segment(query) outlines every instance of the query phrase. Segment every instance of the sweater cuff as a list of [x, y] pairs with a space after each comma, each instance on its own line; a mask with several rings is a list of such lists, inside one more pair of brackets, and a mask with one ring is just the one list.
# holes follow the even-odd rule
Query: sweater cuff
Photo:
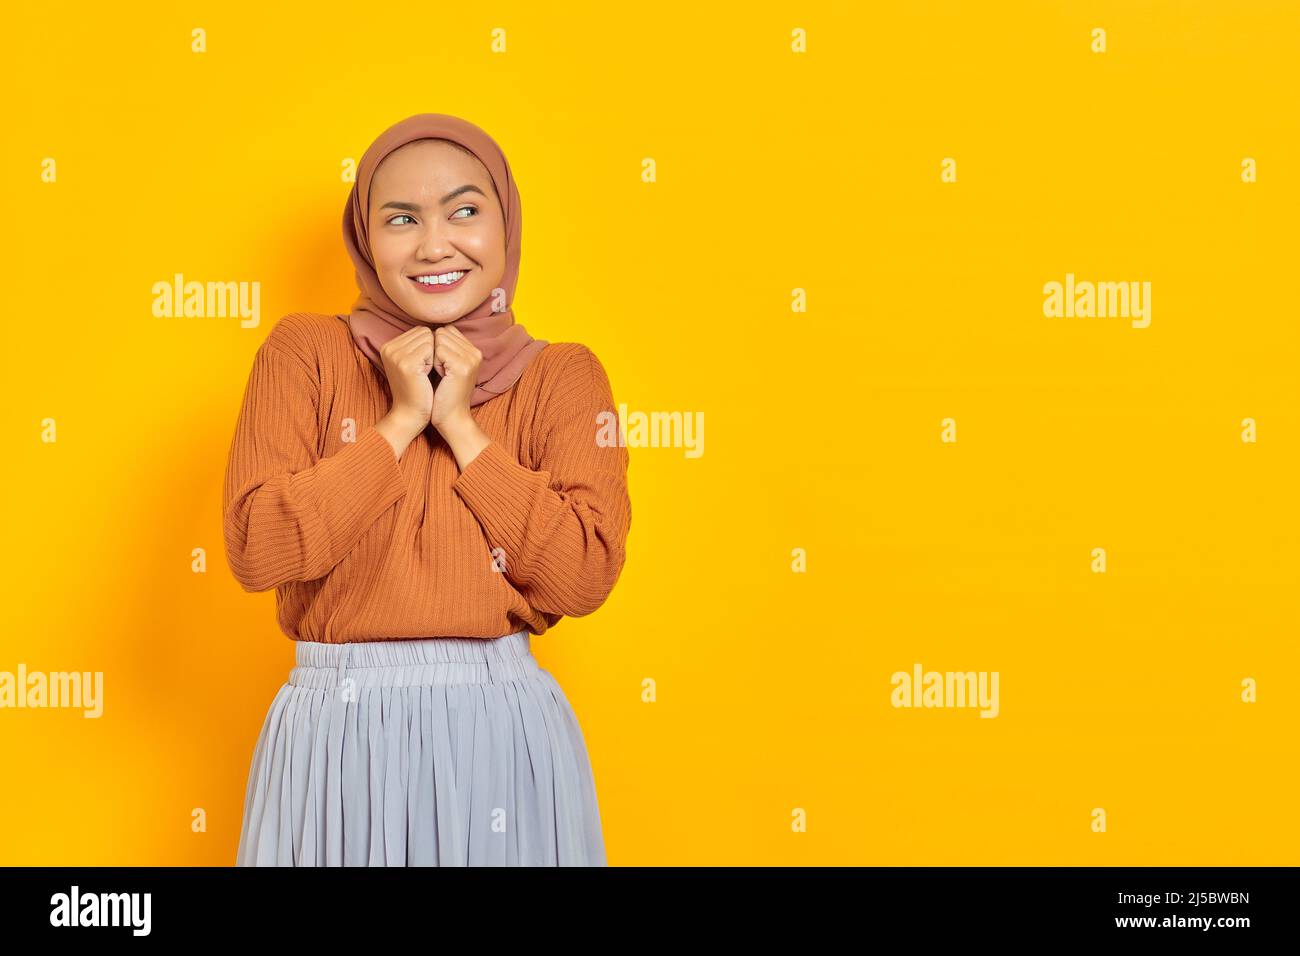
[[523, 555], [529, 519], [538, 493], [549, 487], [547, 476], [522, 465], [497, 440], [491, 440], [459, 475], [451, 485], [482, 524], [492, 545], [504, 547], [509, 561]]
[[365, 530], [406, 493], [406, 481], [395, 452], [385, 437], [372, 426], [366, 429], [357, 441], [346, 444], [339, 452], [320, 461], [317, 468], [311, 471], [311, 500], [316, 503], [316, 513], [325, 530], [332, 557], [348, 551]]

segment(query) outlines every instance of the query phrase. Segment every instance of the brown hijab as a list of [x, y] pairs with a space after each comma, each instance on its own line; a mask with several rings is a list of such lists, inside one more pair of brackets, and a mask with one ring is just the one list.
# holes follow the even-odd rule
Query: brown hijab
[[[456, 116], [434, 113], [416, 114], [390, 127], [375, 140], [363, 155], [343, 215], [344, 243], [355, 268], [360, 293], [346, 319], [356, 345], [382, 374], [383, 367], [379, 349], [385, 342], [418, 325], [385, 292], [375, 270], [368, 242], [368, 220], [371, 180], [381, 161], [399, 147], [420, 139], [437, 138], [449, 140], [471, 151], [488, 170], [503, 212], [507, 250], [502, 286], [505, 305], [500, 311], [493, 311], [494, 295], [489, 295], [478, 307], [451, 323], [483, 354], [476, 386], [469, 401], [473, 407], [507, 391], [549, 342], [533, 338], [514, 318], [512, 307], [521, 254], [521, 212], [519, 192], [505, 156], [494, 140], [484, 130]], [[436, 386], [441, 377], [431, 371]]]

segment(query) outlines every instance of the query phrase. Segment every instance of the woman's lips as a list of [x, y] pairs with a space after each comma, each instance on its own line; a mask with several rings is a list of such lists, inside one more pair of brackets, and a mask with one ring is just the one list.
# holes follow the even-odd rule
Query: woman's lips
[[426, 293], [437, 293], [448, 292], [457, 289], [467, 276], [470, 270], [451, 270], [454, 271], [461, 271], [462, 275], [454, 282], [449, 284], [445, 283], [423, 283], [419, 281], [414, 277], [407, 276], [416, 286], [419, 291]]

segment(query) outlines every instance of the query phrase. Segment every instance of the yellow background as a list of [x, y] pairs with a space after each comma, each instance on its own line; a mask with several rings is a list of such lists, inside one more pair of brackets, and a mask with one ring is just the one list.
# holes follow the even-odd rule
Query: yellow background
[[[229, 441], [254, 352], [277, 318], [290, 311], [345, 312], [356, 292], [341, 241], [342, 166], [391, 123], [418, 111], [458, 113], [501, 142], [523, 193], [525, 251], [515, 315], [536, 337], [589, 344], [630, 410], [705, 413], [705, 450], [632, 448], [629, 562], [606, 606], [533, 642], [575, 706], [594, 762], [610, 864], [1293, 864], [1297, 863], [1298, 346], [1295, 288], [1300, 10], [1294, 3], [1031, 3], [649, 5], [468, 4], [442, 16], [425, 4], [133, 4], [130, 15], [94, 4], [23, 4], [1, 41], [10, 96], [0, 162], [8, 199], [3, 573], [10, 593], [0, 670], [103, 670], [105, 716], [86, 721], [77, 710], [0, 710], [0, 864], [231, 864], [253, 743], [294, 649], [274, 624], [274, 593], [244, 594], [224, 563], [219, 495]], [[999, 671], [1001, 715], [890, 707], [890, 675], [919, 661], [926, 669]], [[260, 281], [262, 320], [153, 318], [151, 285], [178, 272], [195, 281]], [[1152, 321], [1044, 318], [1042, 285], [1077, 279], [1152, 282]], [[957, 160], [958, 182], [940, 183], [942, 158]], [[1241, 182], [1242, 158], [1257, 159], [1258, 183]], [[1108, 573], [1090, 571], [1094, 547], [1107, 549]], [[207, 53], [191, 53], [192, 28], [207, 30]], [[57, 160], [57, 183], [39, 181], [43, 158]], [[790, 52], [792, 29], [807, 30], [807, 53]], [[1240, 441], [1242, 419], [1258, 422], [1258, 443]], [[57, 443], [39, 440], [44, 417], [57, 420]], [[207, 573], [190, 571], [194, 547], [207, 549]], [[1108, 832], [1091, 831], [1092, 808], [1106, 808]], [[1092, 28], [1107, 30], [1107, 52], [1090, 51]], [[793, 548], [807, 549], [807, 573], [791, 572]], [[1258, 703], [1240, 701], [1246, 677], [1258, 681]], [[791, 312], [794, 288], [807, 289], [807, 313]], [[644, 157], [657, 161], [657, 182], [641, 182]], [[939, 441], [950, 416], [959, 441]]]

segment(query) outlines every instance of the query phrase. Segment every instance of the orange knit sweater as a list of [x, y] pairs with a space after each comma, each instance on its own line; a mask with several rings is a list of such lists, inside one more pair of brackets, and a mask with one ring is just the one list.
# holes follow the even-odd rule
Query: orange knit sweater
[[550, 343], [510, 390], [470, 410], [491, 441], [462, 472], [442, 436], [430, 425], [397, 460], [390, 444], [373, 426], [391, 407], [386, 377], [356, 348], [343, 316], [293, 312], [276, 323], [255, 355], [229, 455], [223, 494], [224, 539], [229, 567], [245, 591], [276, 589], [278, 626], [292, 639], [330, 643], [447, 636], [496, 638], [522, 629], [540, 635], [563, 616], [583, 616], [602, 606], [622, 571], [631, 516], [625, 444], [598, 440], [598, 412], [617, 413], [606, 372], [592, 351], [578, 343]]

